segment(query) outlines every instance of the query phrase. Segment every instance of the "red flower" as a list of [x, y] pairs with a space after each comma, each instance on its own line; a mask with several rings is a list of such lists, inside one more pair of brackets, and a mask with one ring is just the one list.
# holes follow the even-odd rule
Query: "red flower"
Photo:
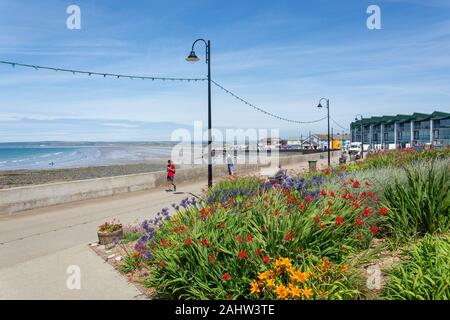
[[321, 228], [325, 228], [326, 226], [326, 224], [321, 223], [320, 226]]
[[343, 217], [339, 216], [337, 216], [335, 221], [336, 225], [339, 225], [343, 223], [344, 219]]
[[226, 222], [223, 221], [219, 222], [217, 226], [220, 228], [224, 228], [225, 227], [225, 223]]
[[331, 206], [333, 205], [333, 202], [330, 200], [328, 200], [328, 205]]
[[332, 212], [332, 210], [328, 209], [324, 210], [324, 213], [327, 214], [331, 214]]
[[222, 279], [225, 281], [229, 281], [231, 277], [228, 272], [226, 273], [222, 276]]
[[322, 196], [326, 196], [327, 194], [325, 190], [323, 188], [320, 192], [320, 193]]
[[374, 234], [376, 234], [378, 232], [378, 228], [375, 226], [371, 226], [370, 228], [370, 232]]
[[321, 222], [320, 221], [320, 217], [321, 216], [317, 215], [314, 217], [314, 221], [317, 223]]
[[303, 210], [305, 207], [302, 203], [300, 206], [299, 204], [299, 209]]
[[332, 191], [331, 190], [330, 195], [333, 197], [335, 197], [335, 193]]
[[207, 239], [202, 239], [204, 240], [201, 240], [202, 245], [206, 247], [207, 247], [209, 243]]
[[265, 263], [269, 263], [270, 262], [270, 258], [267, 256], [266, 256], [262, 258], [262, 261]]
[[246, 240], [248, 242], [252, 241], [253, 239], [251, 235], [247, 235]]
[[341, 197], [343, 197], [343, 199], [350, 200], [348, 199], [353, 199], [353, 195], [349, 193], [345, 194]]
[[264, 206], [265, 209], [268, 209], [268, 205], [266, 203]]
[[167, 242], [164, 238], [161, 242], [162, 246], [166, 246], [167, 244]]
[[389, 211], [386, 207], [382, 207], [381, 209], [380, 207], [379, 213], [382, 215], [386, 215], [390, 212]]
[[367, 180], [365, 183], [366, 186], [370, 186], [370, 184]]
[[266, 201], [267, 201], [269, 200], [269, 196], [267, 194], [266, 197], [265, 195], [263, 199]]
[[208, 259], [211, 264], [214, 264], [216, 260], [216, 257], [214, 255], [210, 254], [209, 256], [208, 254]]
[[355, 188], [359, 188], [360, 186], [360, 182], [356, 181], [354, 181], [352, 185], [354, 189]]
[[373, 213], [373, 209], [369, 208], [368, 209], [367, 207], [363, 209], [363, 215], [366, 217], [368, 217], [369, 214]]
[[305, 198], [305, 200], [308, 204], [311, 200], [311, 196], [307, 195]]
[[239, 243], [242, 243], [243, 241], [243, 239], [241, 235], [238, 235], [237, 238], [236, 238]]
[[258, 249], [255, 251], [256, 255], [260, 256], [262, 254], [262, 250]]
[[355, 222], [356, 223], [354, 224], [359, 226], [363, 224], [363, 223], [362, 219], [358, 218], [357, 218]]
[[329, 169], [325, 169], [324, 172], [324, 174], [328, 175], [331, 174], [331, 170]]
[[191, 245], [192, 244], [192, 240], [193, 239], [189, 238], [185, 240], [185, 245]]
[[360, 208], [360, 206], [358, 202], [356, 201], [358, 200], [354, 200], [352, 203], [352, 205], [356, 208]]
[[287, 241], [291, 241], [292, 239], [292, 235], [289, 233], [287, 233], [285, 237], [286, 242]]
[[167, 266], [166, 265], [166, 263], [162, 261], [159, 263], [160, 268], [161, 267]]
[[238, 256], [239, 260], [242, 260], [246, 258], [247, 256], [247, 252], [244, 250], [243, 250], [239, 252]]
[[234, 202], [233, 201], [233, 198], [229, 198], [228, 201], [230, 203]]
[[278, 215], [279, 214], [279, 210], [276, 209], [274, 212], [275, 215]]
[[134, 253], [133, 256], [135, 258], [139, 258], [140, 257], [140, 253], [138, 252], [136, 253]]

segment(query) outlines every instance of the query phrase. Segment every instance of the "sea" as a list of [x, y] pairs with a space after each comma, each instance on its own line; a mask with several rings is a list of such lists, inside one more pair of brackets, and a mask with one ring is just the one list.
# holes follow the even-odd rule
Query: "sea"
[[171, 143], [158, 142], [144, 143], [126, 143], [122, 142], [112, 143], [99, 143], [91, 142], [69, 143], [57, 142], [47, 143], [43, 142], [39, 143], [30, 143], [22, 142], [20, 143], [0, 143], [0, 170], [32, 170], [55, 169], [110, 165], [117, 165], [159, 161], [163, 161], [170, 158], [172, 147]]

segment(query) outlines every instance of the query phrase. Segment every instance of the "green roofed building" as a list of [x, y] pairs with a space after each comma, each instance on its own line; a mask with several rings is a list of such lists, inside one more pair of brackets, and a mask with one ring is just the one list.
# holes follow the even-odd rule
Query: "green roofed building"
[[436, 111], [430, 114], [416, 113], [409, 115], [399, 114], [395, 116], [386, 116], [366, 118], [351, 123], [351, 142], [363, 142], [364, 149], [390, 149], [429, 145], [441, 147], [448, 147], [450, 144], [450, 113], [440, 112]]

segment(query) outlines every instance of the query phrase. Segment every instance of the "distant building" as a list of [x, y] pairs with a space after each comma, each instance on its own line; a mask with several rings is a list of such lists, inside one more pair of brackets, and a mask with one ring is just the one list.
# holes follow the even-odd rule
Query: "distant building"
[[430, 145], [440, 147], [448, 147], [450, 143], [450, 113], [440, 112], [435, 111], [431, 114], [415, 113], [411, 115], [406, 115], [386, 116], [366, 118], [351, 123], [351, 142], [361, 142], [363, 139], [363, 144], [372, 149], [392, 149], [409, 147]]

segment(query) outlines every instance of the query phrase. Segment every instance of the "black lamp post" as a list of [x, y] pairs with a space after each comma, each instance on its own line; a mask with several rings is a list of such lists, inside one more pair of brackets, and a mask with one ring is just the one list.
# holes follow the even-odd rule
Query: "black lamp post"
[[361, 159], [363, 159], [364, 155], [364, 131], [363, 120], [363, 116], [361, 114], [357, 114], [355, 118], [355, 121], [358, 121], [358, 117], [360, 117], [361, 125]]
[[330, 147], [330, 124], [329, 105], [329, 99], [323, 98], [319, 100], [318, 109], [319, 107], [319, 109], [323, 107], [321, 103], [324, 99], [326, 101], [327, 115], [328, 125], [327, 140], [327, 144], [328, 162], [328, 166], [332, 165], [331, 164]]
[[213, 174], [212, 167], [212, 134], [211, 129], [212, 131], [211, 110], [211, 82], [210, 49], [210, 40], [198, 39], [192, 44], [191, 52], [186, 59], [186, 61], [193, 63], [200, 60], [195, 53], [194, 48], [195, 44], [199, 41], [205, 42], [206, 50], [206, 62], [208, 66], [208, 73], [207, 77], [208, 83], [208, 187], [212, 187], [212, 172]]

